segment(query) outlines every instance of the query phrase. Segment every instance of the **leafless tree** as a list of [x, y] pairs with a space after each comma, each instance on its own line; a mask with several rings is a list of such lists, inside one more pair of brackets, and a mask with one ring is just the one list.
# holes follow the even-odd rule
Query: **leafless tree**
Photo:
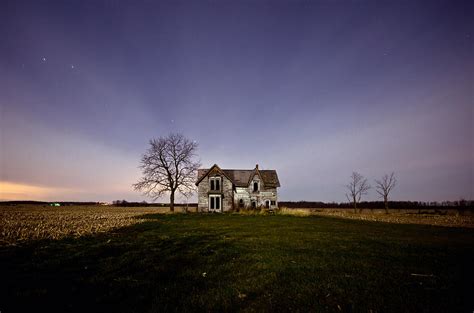
[[348, 201], [353, 203], [353, 206], [356, 213], [357, 211], [357, 203], [360, 202], [362, 195], [365, 195], [371, 187], [368, 183], [367, 179], [365, 178], [360, 174], [356, 172], [353, 172], [350, 178], [351, 179], [349, 183], [346, 187], [348, 189], [348, 193], [346, 193], [346, 197]]
[[161, 137], [149, 140], [150, 146], [141, 159], [140, 166], [143, 176], [137, 183], [133, 185], [134, 189], [155, 200], [168, 193], [170, 197], [170, 211], [174, 211], [175, 192], [187, 197], [195, 191], [195, 181], [197, 169], [200, 167], [200, 162], [194, 160], [196, 156], [196, 152], [198, 145], [195, 141], [191, 141], [181, 134], [171, 134], [166, 137]]
[[388, 197], [393, 188], [396, 186], [397, 180], [396, 180], [394, 172], [393, 171], [390, 175], [386, 174], [383, 176], [381, 180], [375, 180], [376, 184], [376, 190], [378, 194], [382, 197], [384, 201], [384, 206], [387, 214], [388, 212]]

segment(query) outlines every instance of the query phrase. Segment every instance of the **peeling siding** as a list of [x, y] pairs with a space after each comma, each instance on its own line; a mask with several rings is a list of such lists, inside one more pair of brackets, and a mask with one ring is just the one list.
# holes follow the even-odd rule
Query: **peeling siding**
[[209, 198], [208, 196], [210, 188], [209, 185], [209, 181], [208, 179], [204, 179], [199, 183], [198, 188], [198, 211], [202, 212], [206, 212], [208, 211], [209, 203]]

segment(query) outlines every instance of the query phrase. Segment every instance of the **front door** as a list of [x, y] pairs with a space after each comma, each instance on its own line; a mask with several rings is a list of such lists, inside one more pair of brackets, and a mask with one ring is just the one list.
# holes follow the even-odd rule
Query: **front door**
[[210, 195], [209, 198], [209, 212], [222, 212], [222, 206], [221, 199], [221, 195]]

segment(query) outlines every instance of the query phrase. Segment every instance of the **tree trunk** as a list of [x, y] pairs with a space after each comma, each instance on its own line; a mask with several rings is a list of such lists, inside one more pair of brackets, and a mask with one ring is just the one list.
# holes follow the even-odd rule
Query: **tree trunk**
[[385, 210], [387, 214], [389, 213], [388, 210], [388, 199], [385, 195], [384, 200]]
[[173, 190], [170, 195], [170, 211], [173, 212], [174, 212], [174, 201], [175, 195]]
[[357, 213], [357, 204], [356, 199], [354, 196], [353, 199], [354, 212]]

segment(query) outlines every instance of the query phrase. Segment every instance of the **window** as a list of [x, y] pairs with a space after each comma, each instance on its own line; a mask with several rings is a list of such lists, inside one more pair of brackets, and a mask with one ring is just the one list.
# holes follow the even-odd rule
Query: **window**
[[276, 205], [276, 201], [271, 201], [271, 205]]
[[265, 203], [267, 209], [270, 208], [270, 200], [266, 200]]
[[258, 182], [254, 182], [253, 185], [253, 191], [256, 192], [258, 191]]
[[210, 178], [210, 190], [213, 191], [220, 191], [220, 177], [214, 177]]
[[239, 207], [242, 208], [243, 208], [244, 204], [244, 203], [243, 199], [240, 199], [239, 202]]
[[257, 207], [256, 202], [257, 201], [252, 201], [252, 208], [255, 209], [256, 209], [256, 205]]
[[221, 196], [219, 195], [210, 195], [209, 198], [209, 210], [212, 211], [220, 211], [221, 209]]

